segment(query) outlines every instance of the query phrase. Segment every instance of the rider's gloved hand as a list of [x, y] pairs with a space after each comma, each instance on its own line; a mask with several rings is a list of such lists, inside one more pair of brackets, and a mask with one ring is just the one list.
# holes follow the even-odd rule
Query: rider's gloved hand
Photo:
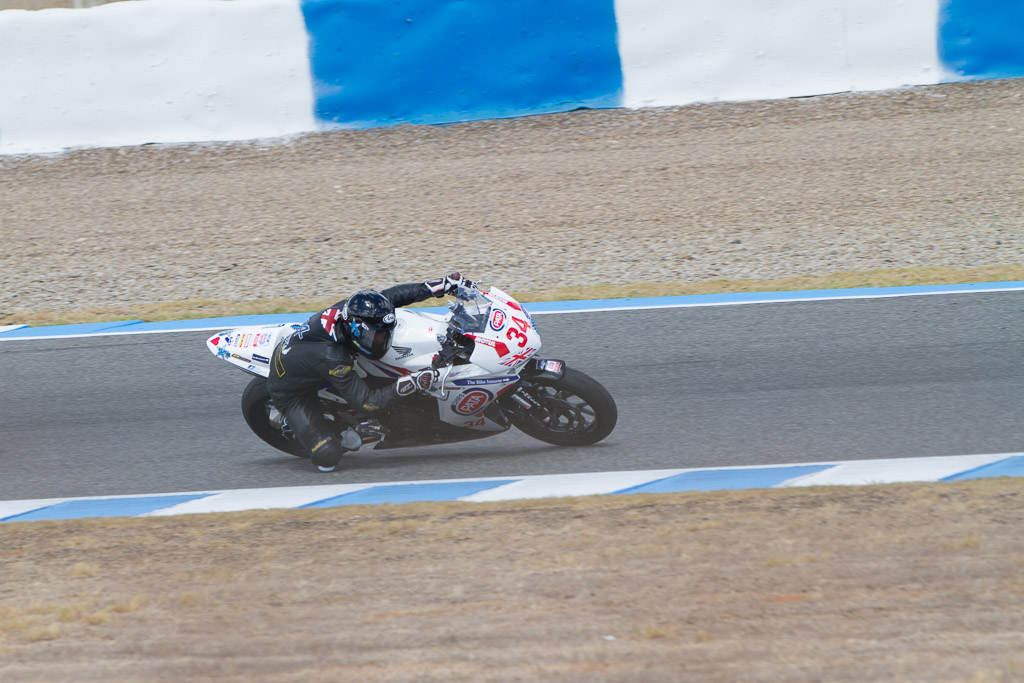
[[436, 298], [455, 293], [459, 286], [472, 287], [473, 282], [465, 278], [457, 271], [440, 278], [429, 280], [424, 283], [431, 291]]
[[416, 388], [422, 392], [428, 393], [436, 390], [439, 384], [440, 377], [440, 373], [437, 369], [431, 368], [414, 373], [412, 376], [416, 384]]
[[440, 375], [439, 371], [435, 369], [425, 369], [408, 376], [402, 377], [396, 381], [395, 388], [399, 396], [407, 396], [417, 391], [428, 393], [434, 391], [437, 387]]
[[460, 272], [452, 272], [445, 276], [444, 294], [454, 294], [460, 286], [468, 287], [472, 287], [473, 283], [469, 280], [463, 277]]

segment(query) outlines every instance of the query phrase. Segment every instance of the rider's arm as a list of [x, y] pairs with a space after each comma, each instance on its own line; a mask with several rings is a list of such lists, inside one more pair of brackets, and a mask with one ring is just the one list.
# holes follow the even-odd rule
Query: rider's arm
[[388, 407], [400, 398], [393, 383], [380, 388], [371, 388], [356, 372], [353, 366], [353, 359], [347, 353], [341, 352], [331, 359], [327, 373], [327, 377], [334, 391], [344, 399], [352, 407], [365, 414], [371, 414]]
[[428, 280], [422, 283], [412, 283], [396, 285], [380, 292], [396, 307], [401, 307], [433, 297], [441, 297], [454, 292], [459, 285], [464, 284], [471, 286], [471, 282], [463, 278], [460, 273], [454, 272], [442, 277]]
[[391, 302], [396, 308], [406, 306], [410, 304], [423, 301], [436, 295], [433, 292], [426, 283], [408, 283], [393, 286], [382, 290], [381, 294]]

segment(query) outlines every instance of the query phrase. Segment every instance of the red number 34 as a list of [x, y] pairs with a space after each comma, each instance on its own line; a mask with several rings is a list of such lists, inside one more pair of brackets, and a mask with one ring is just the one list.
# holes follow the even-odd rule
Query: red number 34
[[528, 328], [527, 322], [513, 316], [509, 316], [516, 326], [516, 327], [509, 326], [506, 336], [509, 341], [516, 340], [518, 348], [523, 348], [526, 346], [528, 339], [527, 335], [525, 334]]

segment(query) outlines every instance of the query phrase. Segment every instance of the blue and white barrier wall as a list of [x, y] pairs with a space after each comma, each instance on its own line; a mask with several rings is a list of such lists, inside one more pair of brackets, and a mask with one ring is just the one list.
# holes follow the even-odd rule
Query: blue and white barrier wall
[[402, 123], [439, 123], [593, 108], [665, 106], [705, 101], [762, 99], [869, 90], [979, 78], [1024, 76], [1024, 3], [1014, 0], [613, 0], [237, 0], [150, 0], [114, 3], [86, 10], [0, 11], [0, 154], [56, 152], [68, 148], [276, 137], [337, 127], [359, 128]]

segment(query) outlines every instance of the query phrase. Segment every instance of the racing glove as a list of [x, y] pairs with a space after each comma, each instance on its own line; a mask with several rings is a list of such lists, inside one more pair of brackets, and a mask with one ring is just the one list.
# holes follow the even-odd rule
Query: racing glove
[[428, 280], [424, 283], [435, 297], [440, 297], [454, 293], [459, 286], [473, 287], [473, 282], [463, 277], [458, 271], [449, 274], [444, 277]]
[[417, 391], [425, 393], [429, 393], [435, 390], [439, 380], [440, 374], [438, 370], [434, 369], [426, 369], [407, 376], [402, 377], [397, 380], [395, 385], [396, 393], [400, 396], [407, 396]]

